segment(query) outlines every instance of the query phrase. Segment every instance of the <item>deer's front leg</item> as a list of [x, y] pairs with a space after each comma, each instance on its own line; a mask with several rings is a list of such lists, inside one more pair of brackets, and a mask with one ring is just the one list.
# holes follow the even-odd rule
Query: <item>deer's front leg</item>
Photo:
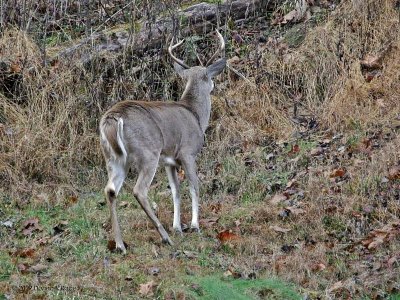
[[168, 234], [159, 220], [155, 214], [148, 201], [148, 191], [151, 183], [153, 179], [158, 165], [159, 155], [143, 154], [142, 157], [142, 161], [141, 165], [137, 165], [139, 173], [138, 178], [136, 184], [134, 188], [134, 195], [137, 200], [158, 231], [162, 238], [162, 241], [171, 245], [174, 245]]
[[179, 185], [179, 181], [177, 175], [177, 170], [175, 166], [172, 166], [168, 165], [165, 167], [169, 182], [169, 183], [171, 190], [173, 199], [174, 211], [173, 228], [176, 232], [181, 233], [182, 233], [180, 214], [180, 204]]

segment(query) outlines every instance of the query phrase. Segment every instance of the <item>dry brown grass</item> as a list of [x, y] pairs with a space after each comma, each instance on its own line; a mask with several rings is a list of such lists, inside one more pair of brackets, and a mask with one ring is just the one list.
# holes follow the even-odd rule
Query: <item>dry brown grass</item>
[[[97, 125], [98, 109], [97, 105], [89, 102], [88, 92], [85, 87], [79, 84], [81, 73], [78, 66], [69, 66], [60, 64], [43, 67], [41, 63], [42, 56], [39, 49], [31, 39], [21, 31], [9, 30], [3, 34], [0, 44], [0, 50], [4, 58], [16, 65], [20, 79], [15, 96], [10, 99], [1, 95], [1, 115], [4, 120], [1, 144], [1, 153], [2, 177], [5, 183], [4, 187], [10, 192], [18, 192], [13, 195], [17, 197], [19, 192], [32, 193], [35, 184], [56, 184], [62, 186], [68, 185], [73, 189], [78, 187], [76, 180], [84, 178], [90, 173], [96, 177], [94, 170], [100, 162], [96, 130]], [[90, 182], [90, 177], [85, 179], [86, 183]], [[88, 167], [93, 171], [88, 173]]]
[[[282, 51], [276, 51], [284, 42], [277, 42], [262, 53], [262, 65], [265, 72], [257, 78], [258, 86], [256, 90], [245, 83], [234, 83], [223, 99], [232, 103], [233, 109], [226, 105], [221, 109], [223, 118], [218, 119], [220, 128], [225, 129], [225, 136], [231, 137], [230, 132], [245, 135], [247, 139], [257, 139], [264, 135], [286, 138], [299, 131], [304, 131], [304, 127], [300, 126], [294, 121], [293, 106], [297, 102], [298, 114], [309, 119], [313, 118], [317, 120], [320, 128], [338, 131], [349, 130], [365, 130], [373, 126], [383, 126], [391, 123], [400, 112], [399, 101], [399, 62], [398, 58], [400, 51], [399, 17], [393, 1], [382, 0], [361, 2], [351, 1], [343, 1], [334, 13], [329, 16], [327, 22], [309, 30], [301, 47], [286, 49]], [[367, 83], [360, 62], [367, 55], [382, 56], [382, 75]]]

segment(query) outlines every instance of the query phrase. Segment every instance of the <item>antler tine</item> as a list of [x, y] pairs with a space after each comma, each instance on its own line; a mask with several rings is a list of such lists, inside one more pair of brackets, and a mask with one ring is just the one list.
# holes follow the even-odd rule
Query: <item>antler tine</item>
[[183, 40], [174, 45], [173, 44], [173, 39], [172, 37], [170, 45], [168, 49], [168, 52], [172, 59], [177, 63], [186, 69], [187, 69], [191, 68], [187, 65], [181, 60], [176, 57], [172, 54], [172, 51], [179, 46], [185, 41]]
[[224, 53], [225, 48], [225, 44], [223, 36], [222, 36], [218, 30], [216, 30], [217, 35], [218, 35], [220, 46], [214, 54], [208, 61], [206, 65], [207, 66], [209, 66], [218, 55], [220, 51], [224, 57], [225, 55], [225, 51]]

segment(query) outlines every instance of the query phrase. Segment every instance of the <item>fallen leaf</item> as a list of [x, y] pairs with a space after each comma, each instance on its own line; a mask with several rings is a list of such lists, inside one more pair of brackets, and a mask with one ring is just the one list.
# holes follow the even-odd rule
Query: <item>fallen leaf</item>
[[236, 32], [233, 32], [232, 37], [233, 41], [235, 41], [237, 45], [242, 45], [244, 42], [243, 38]]
[[360, 61], [361, 66], [365, 68], [372, 69], [377, 69], [382, 68], [382, 56], [367, 54], [364, 58], [364, 59]]
[[201, 227], [211, 227], [217, 223], [219, 219], [219, 217], [213, 217], [215, 218], [204, 219], [200, 219], [199, 223], [201, 223], [199, 224], [203, 226]]
[[217, 175], [222, 171], [222, 164], [220, 162], [216, 162], [214, 166], [214, 174]]
[[21, 71], [21, 65], [17, 62], [12, 62], [10, 66], [10, 71], [13, 73], [20, 73]]
[[193, 259], [198, 257], [197, 253], [196, 253], [192, 251], [182, 250], [184, 251], [182, 251], [185, 256], [190, 259]]
[[293, 10], [291, 11], [284, 16], [282, 21], [279, 23], [284, 24], [285, 24], [291, 21], [296, 19], [298, 17], [298, 13], [297, 10]]
[[50, 238], [51, 237], [42, 237], [44, 238], [39, 238], [41, 239], [37, 240], [37, 245], [38, 245], [42, 246], [47, 244], [49, 242]]
[[210, 208], [212, 212], [217, 214], [218, 213], [221, 211], [222, 205], [221, 203], [214, 203], [216, 204], [212, 204], [211, 203]]
[[26, 248], [28, 249], [21, 249], [16, 251], [13, 255], [16, 256], [23, 257], [21, 258], [33, 257], [35, 253], [35, 249], [31, 248]]
[[313, 149], [310, 152], [311, 156], [318, 156], [322, 154], [323, 152], [324, 151], [322, 147], [317, 147]]
[[330, 178], [342, 177], [346, 174], [346, 170], [343, 168], [339, 168], [334, 170], [333, 170], [329, 176], [330, 176]]
[[119, 205], [120, 208], [124, 208], [128, 207], [129, 203], [130, 202], [125, 201], [121, 201]]
[[143, 296], [153, 296], [154, 292], [153, 291], [155, 286], [156, 288], [156, 283], [152, 280], [146, 283], [142, 284], [139, 285], [139, 293]]
[[289, 197], [297, 193], [297, 190], [295, 189], [288, 189], [284, 191], [283, 194], [285, 196], [288, 198], [291, 198]]
[[322, 263], [316, 263], [312, 265], [311, 264], [311, 269], [313, 272], [317, 272], [322, 271], [326, 269], [326, 265]]
[[277, 205], [282, 202], [288, 199], [288, 197], [286, 195], [282, 194], [276, 194], [271, 198], [270, 203], [274, 205]]
[[26, 236], [32, 234], [32, 232], [37, 230], [38, 231], [42, 230], [42, 229], [39, 225], [39, 219], [37, 218], [30, 218], [32, 219], [25, 220], [22, 225], [23, 228], [22, 233], [22, 234]]
[[58, 69], [60, 64], [60, 61], [57, 59], [53, 59], [50, 63], [51, 67], [54, 69]]
[[294, 145], [293, 146], [292, 144], [291, 149], [288, 154], [291, 155], [298, 153], [300, 150], [300, 146], [297, 144]]
[[24, 274], [28, 272], [28, 267], [29, 269], [28, 265], [21, 263], [17, 265], [17, 269], [22, 273]]
[[343, 288], [343, 286], [344, 286], [342, 281], [339, 281], [334, 284], [333, 285], [330, 289], [327, 290], [330, 292], [332, 292], [337, 290]]
[[232, 272], [229, 270], [227, 270], [227, 271], [223, 273], [224, 278], [225, 277], [229, 277], [232, 276]]
[[293, 213], [291, 214], [298, 216], [296, 215], [304, 214], [306, 211], [304, 209], [293, 207], [286, 207], [285, 209], [289, 211], [291, 212], [289, 213]]
[[225, 272], [223, 274], [224, 277], [232, 277], [236, 279], [241, 278], [244, 276], [241, 273], [231, 269], [231, 268], [229, 269]]
[[368, 234], [367, 238], [361, 241], [361, 244], [365, 247], [370, 250], [373, 250], [384, 243], [389, 241], [393, 239], [397, 236], [400, 235], [400, 222], [396, 221], [386, 225], [382, 228], [373, 230]]
[[396, 165], [398, 166], [394, 166], [389, 169], [388, 179], [393, 180], [400, 179], [400, 165]]
[[270, 225], [270, 229], [272, 229], [277, 232], [284, 233], [286, 233], [292, 230], [290, 229], [283, 228], [281, 227], [276, 225], [272, 225], [271, 227]]
[[72, 196], [69, 196], [68, 201], [72, 204], [74, 204], [78, 202], [78, 197], [74, 195], [70, 195]]
[[286, 186], [286, 188], [294, 188], [298, 186], [298, 183], [296, 178], [291, 179], [293, 180], [288, 181], [288, 182]]
[[217, 237], [220, 241], [222, 243], [228, 242], [233, 240], [237, 240], [239, 237], [239, 236], [235, 234], [230, 230], [225, 230], [218, 233]]
[[39, 262], [39, 264], [32, 266], [29, 268], [29, 271], [35, 273], [39, 273], [44, 271], [49, 268], [48, 267], [47, 265], [41, 264]]
[[376, 104], [380, 107], [383, 108], [387, 107], [386, 106], [385, 102], [383, 98], [380, 98], [376, 100]]

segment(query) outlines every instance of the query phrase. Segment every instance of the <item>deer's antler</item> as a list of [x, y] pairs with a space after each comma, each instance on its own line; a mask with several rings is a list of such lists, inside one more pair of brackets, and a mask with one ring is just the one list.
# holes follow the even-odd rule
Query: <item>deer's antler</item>
[[224, 58], [225, 54], [225, 44], [223, 36], [222, 36], [218, 30], [216, 30], [217, 35], [218, 35], [220, 46], [214, 54], [208, 61], [206, 65], [207, 66], [209, 66], [213, 61], [219, 54], [220, 51], [221, 53], [221, 54]]

